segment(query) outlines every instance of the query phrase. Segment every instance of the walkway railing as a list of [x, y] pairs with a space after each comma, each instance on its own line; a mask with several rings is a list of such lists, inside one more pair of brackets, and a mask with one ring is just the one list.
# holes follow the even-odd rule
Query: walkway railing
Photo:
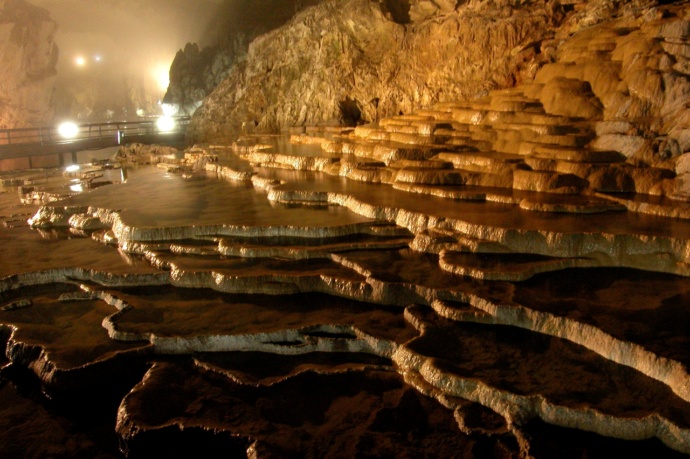
[[189, 117], [173, 118], [175, 124], [171, 130], [162, 131], [158, 128], [156, 119], [137, 121], [91, 123], [78, 125], [78, 130], [75, 136], [68, 139], [62, 137], [58, 131], [58, 126], [12, 129], [0, 129], [0, 147], [19, 146], [25, 147], [31, 145], [36, 146], [65, 145], [83, 143], [87, 140], [107, 140], [107, 143], [122, 144], [122, 140], [140, 137], [175, 136], [184, 133], [189, 122]]

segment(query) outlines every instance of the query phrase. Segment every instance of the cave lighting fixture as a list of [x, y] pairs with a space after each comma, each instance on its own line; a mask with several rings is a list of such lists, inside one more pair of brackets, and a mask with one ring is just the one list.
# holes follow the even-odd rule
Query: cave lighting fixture
[[62, 138], [67, 139], [72, 139], [76, 137], [79, 131], [79, 128], [74, 122], [68, 121], [64, 122], [58, 126], [58, 133]]
[[175, 128], [175, 123], [174, 119], [168, 116], [163, 116], [157, 119], [156, 125], [159, 132], [163, 133], [167, 133], [172, 132]]

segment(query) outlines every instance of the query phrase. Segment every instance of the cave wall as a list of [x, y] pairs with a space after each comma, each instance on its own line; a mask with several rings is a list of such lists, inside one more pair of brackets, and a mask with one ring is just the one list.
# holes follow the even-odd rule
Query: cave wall
[[304, 9], [320, 3], [323, 0], [225, 0], [218, 8], [217, 14], [209, 24], [197, 43], [187, 43], [185, 47], [178, 51], [170, 69], [170, 83], [162, 102], [170, 106], [180, 115], [193, 114], [205, 97], [213, 91], [226, 77], [235, 64], [245, 58], [249, 43], [257, 37], [283, 25], [297, 13]]
[[[229, 140], [248, 129], [270, 133], [293, 126], [345, 124], [358, 125], [442, 102], [479, 99], [493, 90], [534, 83], [550, 85], [546, 92], [565, 95], [564, 101], [544, 104], [553, 111], [583, 108], [566, 97], [577, 86], [591, 89], [592, 116], [613, 120], [627, 119], [639, 124], [642, 135], [650, 138], [686, 127], [684, 122], [666, 126], [645, 121], [683, 117], [682, 100], [687, 99], [688, 79], [683, 51], [670, 53], [668, 46], [684, 47], [684, 30], [677, 31], [675, 39], [653, 36], [637, 40], [648, 32], [634, 33], [629, 44], [590, 43], [590, 34], [614, 20], [621, 22], [621, 27], [638, 29], [665, 19], [659, 3], [651, 0], [536, 1], [474, 0], [411, 0], [399, 3], [386, 0], [327, 0], [296, 14], [288, 23], [253, 40], [242, 58], [234, 62], [230, 70], [196, 112], [189, 131], [191, 141]], [[655, 60], [669, 60], [667, 75], [643, 59], [648, 54]], [[586, 66], [577, 63], [602, 55]], [[618, 51], [596, 47], [616, 46]], [[571, 81], [556, 88], [563, 78]]]
[[58, 48], [54, 41], [57, 26], [46, 10], [31, 5], [23, 0], [0, 0], [0, 128], [16, 128], [40, 125], [50, 121], [53, 116], [53, 95], [58, 55]]
[[421, 1], [399, 2], [363, 0], [333, 0], [324, 2], [297, 15], [285, 26], [259, 37], [251, 43], [244, 59], [238, 62], [206, 100], [195, 117], [191, 133], [195, 140], [229, 138], [248, 122], [263, 131], [274, 131], [288, 126], [303, 125], [371, 122], [381, 117], [402, 113], [440, 101], [466, 99], [480, 96], [495, 88], [512, 86], [526, 79], [531, 79], [541, 64], [540, 44], [543, 40], [553, 38], [555, 31], [568, 16], [568, 9], [559, 2]]

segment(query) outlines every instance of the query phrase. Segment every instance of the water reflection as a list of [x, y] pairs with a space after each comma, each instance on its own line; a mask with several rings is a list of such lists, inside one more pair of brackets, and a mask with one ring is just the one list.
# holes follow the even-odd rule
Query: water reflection
[[[187, 449], [192, 438], [206, 442], [208, 431], [228, 451], [253, 449], [267, 455], [301, 456], [331, 453], [444, 457], [462, 452], [465, 457], [517, 457], [567, 444], [583, 455], [613, 448], [630, 449], [631, 440], [650, 454], [673, 456], [673, 450], [690, 452], [690, 423], [686, 339], [689, 278], [613, 267], [643, 262], [624, 258], [634, 251], [661, 272], [667, 268], [653, 257], [670, 259], [690, 232], [688, 222], [622, 212], [569, 216], [530, 212], [508, 202], [454, 200], [405, 192], [387, 185], [358, 182], [321, 172], [255, 167], [231, 150], [216, 150], [214, 164], [255, 175], [252, 179], [228, 179], [212, 170], [146, 165], [104, 171], [102, 178], [118, 177], [115, 184], [93, 187], [42, 207], [45, 227], [0, 226], [0, 331], [13, 367], [26, 366], [56, 398], [78, 406], [78, 391], [108, 392], [118, 403], [102, 406], [101, 416], [110, 420], [109, 442], [117, 438], [132, 455], [155, 452], [161, 438]], [[0, 195], [0, 217], [4, 223], [35, 213], [39, 205], [17, 203], [15, 190]], [[292, 145], [283, 139], [269, 138], [273, 152], [317, 158], [317, 145]], [[558, 262], [585, 258], [598, 269], [564, 270]], [[61, 177], [44, 173], [43, 186], [60, 188]], [[549, 263], [553, 272], [538, 274], [525, 268]], [[572, 427], [612, 437], [583, 436]], [[485, 272], [501, 272], [501, 280], [491, 281]], [[619, 236], [625, 255], [613, 253]], [[644, 252], [650, 243], [667, 252]], [[509, 275], [530, 272], [520, 283]], [[2, 375], [22, 383], [5, 368]], [[31, 435], [13, 440], [30, 444]], [[557, 441], [544, 433], [557, 429]], [[28, 307], [10, 309], [19, 300]]]

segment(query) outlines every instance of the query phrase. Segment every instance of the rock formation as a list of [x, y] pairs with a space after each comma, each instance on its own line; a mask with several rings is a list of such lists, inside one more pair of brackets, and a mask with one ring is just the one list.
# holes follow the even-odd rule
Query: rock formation
[[[520, 192], [502, 193], [499, 186], [426, 184], [415, 189], [389, 178], [456, 170], [431, 165], [440, 159], [424, 159], [425, 145], [383, 150], [388, 157], [346, 161], [327, 152], [280, 153], [262, 144], [190, 149], [183, 161], [165, 151], [123, 148], [119, 160], [155, 164], [166, 172], [122, 184], [120, 190], [98, 192], [42, 207], [28, 222], [44, 230], [66, 228], [145, 259], [162, 272], [113, 276], [93, 269], [53, 269], [8, 277], [0, 287], [8, 296], [4, 306], [8, 319], [42, 301], [21, 289], [78, 280], [84, 293], [63, 294], [60, 301], [103, 301], [117, 310], [101, 322], [111, 339], [119, 343], [149, 343], [137, 351], [170, 354], [251, 352], [304, 358], [310, 362], [314, 354], [370, 355], [392, 363], [406, 383], [455, 412], [459, 430], [473, 439], [488, 437], [509, 456], [531, 453], [543, 443], [528, 439], [533, 420], [624, 440], [658, 439], [671, 448], [687, 453], [690, 449], [687, 403], [690, 399], [690, 379], [683, 327], [688, 283], [687, 215], [679, 220], [656, 216], [645, 217], [606, 196], [579, 198], [578, 179], [535, 180], [529, 173]], [[319, 444], [310, 440], [300, 447], [286, 439], [288, 432], [269, 440], [253, 429], [258, 412], [236, 421], [215, 415], [223, 403], [207, 398], [218, 409], [203, 410], [184, 420], [178, 411], [148, 416], [142, 406], [150, 406], [151, 385], [168, 366], [156, 366], [122, 403], [118, 415], [118, 432], [126, 448], [142, 453], [171, 425], [186, 428], [209, 428], [239, 436], [241, 449], [311, 451]], [[51, 388], [84, 372], [48, 355], [51, 342], [38, 349], [28, 347], [16, 330], [8, 338], [14, 361], [33, 368]], [[229, 392], [257, 386], [277, 390], [304, 371], [259, 382], [232, 364], [226, 372], [201, 357], [189, 377], [203, 379], [208, 372], [230, 375]], [[362, 156], [367, 151], [360, 134], [420, 136], [401, 131], [434, 123], [409, 116], [388, 118], [380, 128], [360, 127], [352, 147]], [[467, 405], [486, 411], [495, 421], [472, 428]], [[492, 155], [467, 151], [465, 159], [474, 158], [496, 170], [507, 167]], [[182, 290], [191, 290], [204, 299], [204, 313], [191, 313], [179, 304], [196, 301]], [[127, 286], [169, 286], [152, 301]], [[319, 184], [294, 180], [296, 171], [320, 171]], [[184, 388], [183, 410], [189, 409], [204, 392]], [[361, 178], [350, 182], [327, 176], [359, 170]], [[267, 301], [276, 312], [269, 314], [255, 295], [281, 298]], [[267, 213], [254, 194], [262, 193], [275, 207]], [[198, 185], [192, 169], [209, 173]], [[183, 197], [176, 194], [178, 181], [187, 180]], [[344, 309], [332, 305], [344, 300], [359, 302]], [[383, 182], [372, 191], [371, 184], [356, 185], [360, 180]], [[308, 143], [318, 138], [301, 135], [292, 139]], [[129, 360], [128, 349], [113, 354]], [[236, 213], [251, 201], [251, 211]], [[614, 389], [624, 381], [629, 390]], [[674, 209], [661, 201], [658, 209]], [[453, 107], [463, 115], [470, 108]], [[577, 274], [568, 268], [588, 268]], [[611, 268], [638, 268], [620, 272]], [[421, 159], [405, 158], [409, 152]]]
[[[341, 0], [305, 9], [284, 26], [258, 38], [195, 115], [193, 133], [218, 142], [197, 145], [183, 152], [138, 145], [124, 147], [107, 167], [129, 168], [121, 183], [43, 205], [24, 221], [0, 207], [7, 264], [0, 264], [0, 333], [9, 367], [28, 369], [55, 399], [82, 400], [84, 392], [106, 390], [117, 403], [108, 408], [123, 452], [137, 456], [216, 449], [240, 457], [413, 456], [516, 457], [621, 456], [673, 457], [690, 454], [690, 235], [687, 54], [690, 7], [686, 2], [528, 2], [487, 9], [488, 2]], [[292, 136], [248, 132], [288, 128]], [[7, 182], [28, 191], [30, 179]]]
[[265, 0], [233, 0], [222, 3], [217, 14], [208, 27], [201, 41], [209, 44], [201, 47], [196, 43], [189, 43], [178, 52], [170, 68], [170, 84], [162, 102], [171, 106], [177, 114], [185, 115], [194, 113], [205, 97], [226, 78], [231, 69], [245, 58], [249, 43], [257, 37], [282, 25], [302, 9], [318, 3], [322, 0], [291, 0], [287, 1]]
[[40, 125], [52, 119], [53, 113], [53, 95], [58, 49], [54, 41], [54, 36], [57, 26], [46, 10], [33, 6], [23, 0], [2, 0], [0, 7], [0, 128], [20, 128]]
[[[641, 193], [683, 198], [689, 194], [682, 154], [690, 151], [690, 125], [687, 102], [690, 96], [690, 83], [687, 67], [688, 12], [683, 6], [656, 7], [650, 4], [593, 2], [568, 4], [530, 3], [517, 8], [481, 9], [481, 2], [431, 10], [420, 19], [419, 4], [413, 4], [405, 19], [379, 3], [353, 0], [337, 11], [328, 2], [302, 12], [287, 26], [254, 40], [245, 59], [216, 90], [194, 118], [190, 135], [208, 139], [228, 137], [240, 131], [277, 130], [290, 126], [375, 121], [379, 124], [358, 127], [352, 138], [362, 139], [358, 148], [332, 144], [331, 153], [351, 152], [380, 161], [433, 159], [442, 170], [404, 171], [375, 180], [413, 184], [479, 185], [574, 194], [585, 188], [598, 192]], [[403, 149], [404, 144], [421, 146], [423, 150], [390, 156], [389, 151]], [[408, 117], [385, 118], [400, 112], [410, 113]], [[482, 171], [476, 156], [491, 167]]]
[[[355, 125], [443, 102], [471, 100], [486, 96], [491, 90], [537, 84], [526, 88], [542, 103], [547, 114], [629, 123], [612, 123], [600, 127], [599, 149], [620, 150], [624, 155], [650, 158], [660, 150], [668, 157], [687, 150], [687, 57], [684, 13], [656, 8], [653, 2], [512, 2], [416, 2], [402, 3], [353, 0], [343, 3], [326, 2], [297, 14], [288, 24], [253, 41], [246, 55], [207, 99], [194, 121], [192, 135], [196, 140], [230, 138], [244, 128], [273, 131], [292, 126], [341, 123]], [[678, 19], [658, 28], [668, 14]]]

